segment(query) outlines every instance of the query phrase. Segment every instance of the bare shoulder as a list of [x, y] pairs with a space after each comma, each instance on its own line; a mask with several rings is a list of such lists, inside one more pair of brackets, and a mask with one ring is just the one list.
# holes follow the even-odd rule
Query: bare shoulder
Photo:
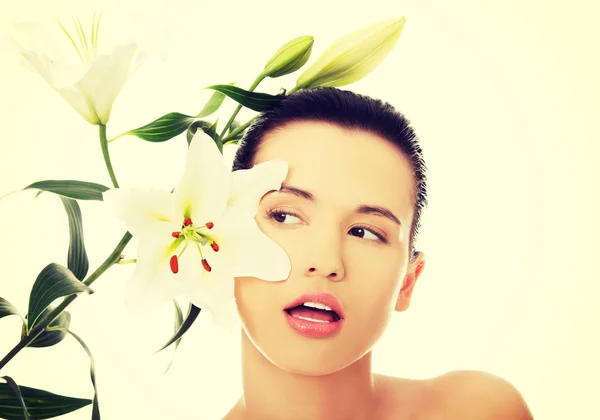
[[428, 420], [444, 420], [448, 419], [475, 420], [534, 420], [523, 398], [517, 389], [507, 381], [495, 375], [480, 371], [461, 370], [450, 372], [434, 378], [422, 380], [413, 380], [380, 376], [378, 379], [384, 390], [386, 415], [381, 417], [388, 419], [402, 419], [406, 418]]
[[472, 370], [460, 370], [447, 373], [431, 380], [433, 387], [436, 391], [440, 400], [445, 407], [456, 415], [460, 415], [462, 419], [477, 419], [502, 420], [506, 419], [517, 420], [533, 420], [532, 415], [522, 395], [511, 383], [500, 377], [487, 372]]

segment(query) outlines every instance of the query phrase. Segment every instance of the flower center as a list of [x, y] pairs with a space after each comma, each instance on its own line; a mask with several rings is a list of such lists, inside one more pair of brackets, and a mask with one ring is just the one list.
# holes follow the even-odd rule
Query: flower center
[[170, 262], [171, 271], [176, 274], [179, 269], [178, 264], [178, 260], [185, 251], [190, 243], [194, 243], [195, 244], [200, 255], [203, 267], [206, 271], [210, 272], [212, 269], [208, 262], [204, 257], [202, 251], [202, 246], [209, 244], [214, 252], [219, 252], [219, 246], [209, 234], [200, 231], [204, 229], [212, 229], [215, 223], [209, 222], [201, 226], [194, 226], [191, 218], [187, 217], [184, 220], [180, 231], [171, 232], [172, 237], [176, 238], [174, 244], [176, 249], [180, 247], [183, 243], [183, 249], [177, 254], [172, 255]]
[[89, 40], [86, 35], [80, 20], [74, 17], [73, 22], [76, 33], [76, 37], [73, 37], [67, 30], [59, 20], [58, 23], [72, 44], [81, 60], [84, 64], [88, 63], [94, 59], [97, 55], [98, 49], [98, 32], [102, 13], [97, 15], [95, 11], [94, 13], [91, 31], [89, 35]]

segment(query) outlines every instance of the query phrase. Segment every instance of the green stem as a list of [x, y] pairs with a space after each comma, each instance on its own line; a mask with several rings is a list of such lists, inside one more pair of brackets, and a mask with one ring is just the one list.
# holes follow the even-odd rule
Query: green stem
[[108, 142], [106, 134], [106, 125], [103, 124], [99, 124], [99, 134], [101, 147], [105, 163], [114, 187], [119, 189], [119, 186], [113, 170], [108, 148]]
[[[223, 139], [223, 137], [231, 125], [234, 121], [235, 118], [243, 106], [239, 103], [232, 115], [226, 124], [224, 128], [219, 137], [219, 138]], [[251, 86], [248, 90], [250, 92], [254, 91], [254, 90], [266, 76], [265, 75], [261, 73], [255, 80]]]
[[[47, 326], [53, 322], [71, 302], [72, 302], [80, 295], [74, 294], [65, 298], [62, 303], [53, 310], [45, 318], [38, 322], [28, 335], [22, 338], [20, 342], [0, 361], [0, 370], [17, 354], [45, 330]], [[123, 237], [117, 246], [109, 256], [83, 283], [89, 286], [109, 268], [121, 259], [121, 253], [132, 237], [128, 231]]]
[[256, 117], [254, 117], [248, 121], [244, 124], [233, 131], [226, 137], [223, 139], [223, 143], [224, 143], [228, 140], [234, 137], [241, 132], [250, 126]]

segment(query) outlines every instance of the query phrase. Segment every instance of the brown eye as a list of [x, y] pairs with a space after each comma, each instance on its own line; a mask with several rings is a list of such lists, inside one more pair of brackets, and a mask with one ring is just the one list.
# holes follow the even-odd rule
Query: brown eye
[[[379, 241], [383, 243], [387, 243], [388, 242], [384, 235], [378, 233], [371, 228], [366, 226], [355, 226], [349, 231], [355, 233], [354, 237], [355, 236], [359, 237], [362, 239], [372, 240]], [[370, 234], [376, 238], [374, 239], [369, 239], [365, 238], [365, 234]]]
[[293, 224], [291, 223], [285, 223], [290, 216], [293, 217], [299, 218], [301, 217], [297, 214], [292, 212], [274, 209], [268, 211], [267, 214], [269, 218], [274, 220], [275, 221], [279, 224]]

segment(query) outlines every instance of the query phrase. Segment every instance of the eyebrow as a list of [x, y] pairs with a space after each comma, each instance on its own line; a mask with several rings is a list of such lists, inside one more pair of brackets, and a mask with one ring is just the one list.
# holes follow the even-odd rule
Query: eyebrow
[[[383, 216], [391, 220], [396, 224], [401, 225], [400, 220], [396, 217], [392, 211], [384, 207], [373, 205], [361, 204], [354, 211], [360, 214], [375, 215]], [[275, 190], [266, 194], [270, 194], [276, 192], [290, 194], [314, 203], [317, 203], [316, 197], [311, 192], [288, 184], [282, 183], [280, 190]]]

